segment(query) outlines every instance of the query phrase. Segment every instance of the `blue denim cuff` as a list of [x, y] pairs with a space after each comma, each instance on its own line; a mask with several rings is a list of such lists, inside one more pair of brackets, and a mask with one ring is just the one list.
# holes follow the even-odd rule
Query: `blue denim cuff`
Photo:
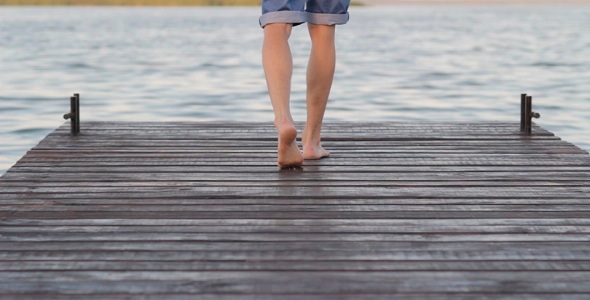
[[259, 20], [260, 26], [263, 27], [271, 23], [286, 23], [291, 24], [298, 25], [307, 21], [306, 13], [301, 11], [276, 11], [274, 12], [269, 12], [262, 15]]
[[341, 14], [333, 14], [317, 13], [313, 13], [307, 12], [307, 22], [312, 24], [323, 25], [339, 25], [346, 24], [349, 19], [349, 13]]

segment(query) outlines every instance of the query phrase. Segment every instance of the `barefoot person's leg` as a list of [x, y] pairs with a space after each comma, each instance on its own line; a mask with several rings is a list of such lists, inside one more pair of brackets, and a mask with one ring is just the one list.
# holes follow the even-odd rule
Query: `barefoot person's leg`
[[301, 166], [303, 158], [296, 142], [297, 133], [289, 108], [292, 70], [292, 58], [288, 42], [292, 27], [292, 24], [278, 23], [269, 24], [264, 27], [263, 60], [263, 67], [265, 72], [268, 89], [275, 116], [274, 123], [278, 133], [278, 164], [282, 167], [286, 167]]
[[349, 18], [348, 11], [350, 0], [308, 0], [306, 8], [308, 20], [308, 28], [312, 44], [307, 71], [307, 122], [302, 137], [304, 159], [319, 159], [331, 155], [328, 151], [321, 146], [321, 133], [322, 123], [334, 75], [336, 55], [335, 46], [335, 26], [347, 23]]
[[335, 29], [335, 25], [325, 25], [307, 24], [312, 42], [312, 46], [307, 71], [307, 122], [302, 137], [304, 159], [318, 159], [329, 156], [329, 152], [322, 147], [321, 142], [321, 131], [322, 123], [333, 79], [335, 66], [335, 46], [334, 41]]

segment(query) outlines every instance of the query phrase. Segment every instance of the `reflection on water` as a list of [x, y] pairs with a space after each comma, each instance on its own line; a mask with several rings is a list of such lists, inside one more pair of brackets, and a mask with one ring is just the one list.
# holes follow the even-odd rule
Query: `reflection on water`
[[[259, 8], [145, 8], [75, 7], [27, 8], [1, 7], [0, 12], [0, 127], [0, 172], [4, 171], [45, 135], [64, 122], [61, 117], [68, 109], [68, 96], [76, 91], [82, 94], [82, 120], [195, 121], [218, 120], [271, 121], [272, 115], [260, 62], [261, 31], [258, 27]], [[590, 7], [527, 6], [436, 6], [352, 7], [350, 24], [338, 28], [338, 61], [336, 77], [326, 119], [338, 121], [396, 120], [519, 121], [519, 95], [524, 92], [533, 95], [535, 108], [543, 117], [537, 122], [567, 140], [590, 150], [590, 35]], [[306, 59], [309, 47], [305, 26], [295, 28], [291, 41], [294, 57], [293, 97], [292, 105], [295, 118], [303, 121], [305, 114], [304, 92]]]

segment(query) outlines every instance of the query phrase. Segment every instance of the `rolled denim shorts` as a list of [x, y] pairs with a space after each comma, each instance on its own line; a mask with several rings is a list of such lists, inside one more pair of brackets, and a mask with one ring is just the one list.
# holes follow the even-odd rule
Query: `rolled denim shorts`
[[349, 19], [348, 9], [350, 4], [350, 0], [262, 0], [262, 15], [259, 20], [260, 26], [263, 27], [271, 23], [287, 23], [292, 24], [295, 26], [307, 22], [320, 25], [339, 25], [347, 23]]

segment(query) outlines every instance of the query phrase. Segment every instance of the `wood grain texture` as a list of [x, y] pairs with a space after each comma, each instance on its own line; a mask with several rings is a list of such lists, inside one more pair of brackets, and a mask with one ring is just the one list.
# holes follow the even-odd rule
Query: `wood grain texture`
[[369, 123], [326, 123], [323, 132], [323, 145], [332, 151], [332, 157], [318, 161], [307, 161], [301, 170], [279, 170], [275, 160], [276, 136], [271, 123], [109, 122], [82, 122], [80, 136], [70, 137], [68, 122], [44, 138], [0, 178], [0, 298], [31, 299], [197, 299], [586, 299], [590, 297], [590, 154], [534, 124], [532, 136], [521, 136], [518, 123], [481, 122]]

